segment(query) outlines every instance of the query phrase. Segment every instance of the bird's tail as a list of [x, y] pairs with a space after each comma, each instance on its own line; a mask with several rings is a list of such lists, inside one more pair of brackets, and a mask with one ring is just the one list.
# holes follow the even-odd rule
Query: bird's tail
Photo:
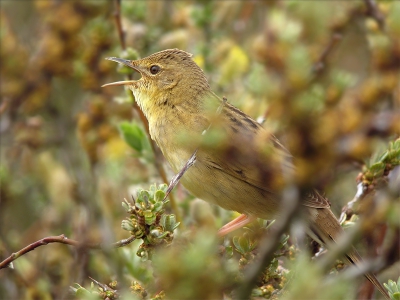
[[[385, 298], [389, 300], [390, 298], [387, 291], [386, 290], [373, 273], [365, 273], [364, 276], [382, 293], [385, 297]], [[354, 265], [358, 266], [362, 264], [362, 259], [358, 252], [353, 248], [350, 252], [346, 253], [346, 257], [349, 262]]]
[[[339, 237], [344, 231], [340, 225], [337, 219], [329, 208], [309, 208], [309, 211], [314, 221], [311, 225], [312, 232], [311, 237], [315, 238], [316, 236], [316, 241], [323, 244], [328, 246], [337, 241]], [[367, 273], [363, 275], [384, 295], [386, 299], [390, 299], [388, 293], [373, 273]], [[361, 257], [354, 247], [346, 254], [347, 260], [352, 264], [360, 267], [363, 263]]]

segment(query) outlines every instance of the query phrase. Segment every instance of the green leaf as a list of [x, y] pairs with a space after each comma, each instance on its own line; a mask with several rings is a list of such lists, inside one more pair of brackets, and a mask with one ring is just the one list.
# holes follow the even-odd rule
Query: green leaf
[[154, 223], [156, 219], [156, 213], [155, 215], [152, 211], [148, 210], [145, 210], [147, 211], [144, 211], [145, 223], [148, 225], [150, 225]]
[[397, 283], [395, 281], [389, 280], [387, 284], [385, 282], [384, 285], [387, 290], [388, 290], [390, 298], [393, 300], [400, 300], [400, 278], [399, 276]]
[[143, 151], [144, 147], [144, 143], [145, 143], [147, 138], [142, 128], [137, 124], [133, 122], [129, 122], [125, 121], [121, 123], [120, 122], [119, 128], [121, 132], [123, 138], [129, 146], [139, 152], [139, 153]]
[[91, 293], [86, 289], [80, 285], [76, 283], [75, 284], [76, 287], [70, 287], [71, 289], [75, 294], [75, 296], [84, 298], [87, 297], [91, 296]]
[[243, 236], [239, 237], [235, 236], [233, 239], [233, 242], [237, 251], [243, 255], [251, 251], [255, 248], [255, 244], [251, 243], [251, 242], [248, 236], [246, 234]]
[[122, 202], [122, 204], [123, 208], [127, 211], [129, 211], [129, 206], [126, 202]]
[[158, 190], [161, 190], [165, 193], [167, 191], [168, 187], [168, 185], [164, 183], [162, 184], [160, 184], [158, 188]]
[[165, 196], [165, 192], [161, 190], [157, 190], [155, 193], [154, 198], [156, 202], [162, 202], [162, 200], [163, 200]]
[[138, 208], [144, 208], [148, 206], [149, 205], [149, 201], [150, 197], [149, 191], [145, 190], [139, 190], [137, 194], [137, 202], [139, 202], [141, 203], [141, 207]]
[[163, 215], [161, 219], [161, 224], [166, 232], [167, 231], [172, 232], [179, 226], [180, 222], [176, 222], [176, 218], [175, 215], [171, 214], [172, 215]]
[[159, 212], [163, 209], [164, 203], [162, 202], [156, 202], [154, 205], [154, 209], [153, 207], [152, 211], [157, 213], [158, 212]]
[[375, 175], [373, 176], [381, 176], [383, 173], [385, 168], [385, 164], [380, 162], [374, 164], [370, 167], [370, 171]]
[[233, 256], [233, 247], [231, 246], [226, 246], [225, 249], [226, 257], [228, 258], [232, 258]]

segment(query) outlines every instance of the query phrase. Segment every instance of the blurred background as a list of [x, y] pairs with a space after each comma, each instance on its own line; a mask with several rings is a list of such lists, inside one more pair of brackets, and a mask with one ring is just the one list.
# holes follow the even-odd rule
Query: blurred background
[[[2, 0], [0, 14], [1, 103], [0, 108], [0, 260], [40, 238], [62, 234], [79, 241], [111, 243], [129, 236], [120, 225], [126, 214], [121, 204], [124, 198], [130, 199], [138, 187], [148, 189], [151, 184], [169, 181], [173, 175], [149, 140], [143, 119], [130, 92], [117, 87], [101, 89], [101, 85], [133, 76], [104, 58], [112, 56], [136, 59], [169, 48], [179, 48], [189, 52], [206, 73], [214, 91], [234, 105], [272, 129], [298, 160], [301, 171], [298, 180], [299, 186], [314, 186], [323, 190], [331, 202], [333, 210], [338, 217], [342, 208], [356, 193], [356, 180], [399, 135], [400, 1], [292, 1], [288, 0], [244, 1], [110, 1], [102, 0], [62, 1], [54, 0], [12, 1]], [[214, 234], [217, 228], [235, 215], [196, 201], [180, 185], [172, 192], [176, 206], [168, 209], [182, 221], [179, 233], [195, 244], [177, 264], [195, 263], [191, 268], [177, 270], [166, 267], [155, 273], [150, 261], [142, 262], [135, 254], [139, 243], [115, 250], [89, 252], [65, 245], [53, 244], [41, 247], [14, 261], [14, 269], [0, 270], [0, 299], [44, 299], [73, 297], [68, 288], [76, 283], [88, 287], [92, 277], [101, 282], [118, 281], [120, 290], [128, 293], [132, 279], [138, 281], [148, 293], [147, 298], [153, 298], [161, 290], [155, 281], [160, 281], [168, 298], [229, 299], [234, 281], [225, 279], [233, 272], [240, 279], [239, 256], [228, 263], [214, 254], [219, 243], [208, 235], [201, 234], [201, 228], [208, 228]], [[398, 196], [383, 185], [379, 200], [384, 204], [359, 247], [365, 255], [387, 254], [389, 263], [383, 268], [382, 281], [399, 277], [399, 243]], [[309, 287], [308, 299], [354, 299], [360, 280], [320, 287], [320, 277], [310, 271], [306, 278], [315, 278], [315, 284]], [[252, 293], [255, 298], [271, 298], [271, 289], [261, 282]], [[310, 283], [293, 284], [288, 300]], [[178, 259], [182, 250], [165, 254], [165, 261]], [[308, 270], [310, 261], [299, 259], [300, 270]], [[197, 286], [202, 283], [209, 285], [207, 291]], [[145, 297], [136, 292], [138, 299]]]

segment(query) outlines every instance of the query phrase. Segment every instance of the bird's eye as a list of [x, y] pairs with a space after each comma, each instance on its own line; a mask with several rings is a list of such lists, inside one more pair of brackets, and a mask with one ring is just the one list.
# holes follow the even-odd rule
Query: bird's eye
[[152, 65], [150, 68], [150, 70], [151, 74], [155, 75], [156, 74], [160, 71], [160, 67], [157, 65]]

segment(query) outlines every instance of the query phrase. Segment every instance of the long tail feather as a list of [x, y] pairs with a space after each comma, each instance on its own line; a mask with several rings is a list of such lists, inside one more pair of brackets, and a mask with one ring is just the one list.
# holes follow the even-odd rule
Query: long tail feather
[[[314, 222], [311, 224], [312, 236], [317, 236], [317, 242], [322, 243], [327, 246], [337, 241], [340, 235], [344, 233], [344, 232], [337, 219], [329, 208], [309, 208], [309, 211]], [[386, 299], [390, 299], [387, 291], [378, 280], [374, 274], [370, 273], [367, 273], [363, 275], [384, 295]], [[346, 257], [350, 263], [355, 265], [361, 267], [362, 263], [362, 259], [358, 252], [354, 248], [347, 253], [346, 252]]]

